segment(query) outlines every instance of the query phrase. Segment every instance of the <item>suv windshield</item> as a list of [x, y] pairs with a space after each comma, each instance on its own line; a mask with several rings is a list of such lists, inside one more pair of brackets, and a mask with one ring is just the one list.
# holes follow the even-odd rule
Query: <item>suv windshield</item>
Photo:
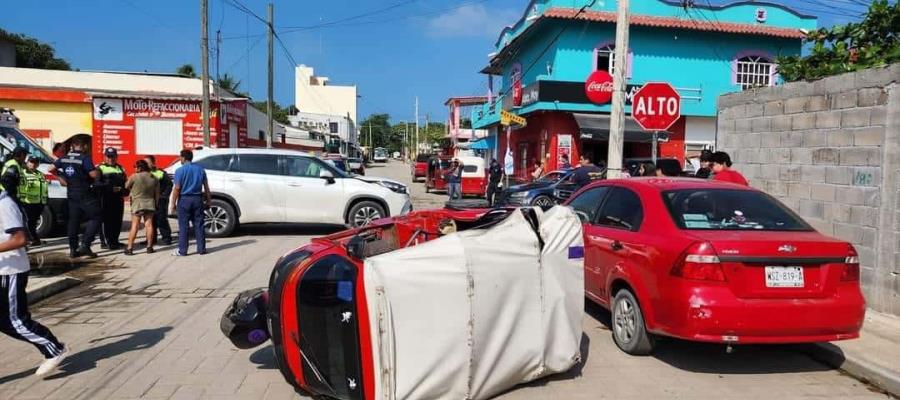
[[37, 156], [42, 164], [52, 163], [53, 161], [49, 154], [42, 148], [33, 142], [21, 132], [15, 128], [0, 126], [0, 140], [6, 141], [6, 145], [12, 146], [8, 149], [3, 145], [2, 154], [4, 156], [14, 148], [18, 146], [24, 147], [29, 155]]
[[785, 206], [767, 194], [748, 190], [710, 189], [683, 189], [663, 192], [663, 199], [673, 219], [681, 229], [694, 230], [758, 230], [781, 231], [808, 231], [813, 229]]

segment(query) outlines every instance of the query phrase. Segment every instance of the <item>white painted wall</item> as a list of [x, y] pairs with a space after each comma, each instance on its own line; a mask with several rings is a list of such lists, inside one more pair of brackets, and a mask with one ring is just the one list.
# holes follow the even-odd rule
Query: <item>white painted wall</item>
[[[0, 85], [21, 86], [44, 88], [62, 88], [101, 92], [108, 91], [117, 91], [151, 93], [161, 95], [202, 96], [202, 83], [201, 79], [172, 76], [145, 75], [138, 73], [94, 72], [78, 71], [66, 71], [20, 68], [0, 67]], [[221, 90], [218, 95], [226, 97], [234, 96]], [[214, 87], [211, 81], [210, 88]]]
[[315, 76], [313, 68], [304, 65], [300, 65], [295, 68], [295, 105], [297, 109], [304, 113], [319, 114], [335, 116], [349, 116], [354, 126], [357, 125], [357, 86], [341, 86], [329, 85], [327, 77]]
[[686, 117], [686, 122], [685, 141], [691, 143], [707, 142], [710, 144], [714, 145], [716, 140], [716, 117]]

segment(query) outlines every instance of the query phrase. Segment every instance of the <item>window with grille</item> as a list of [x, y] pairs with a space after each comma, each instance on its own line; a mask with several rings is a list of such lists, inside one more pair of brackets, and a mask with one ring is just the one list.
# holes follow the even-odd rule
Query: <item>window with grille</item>
[[608, 45], [596, 49], [595, 53], [596, 57], [596, 70], [604, 70], [611, 74], [615, 73], [614, 72], [615, 64], [615, 49], [613, 45]]
[[742, 90], [758, 87], [773, 86], [773, 75], [775, 64], [770, 60], [761, 56], [747, 56], [737, 60], [735, 64], [736, 70], [735, 69], [736, 84], [740, 85]]

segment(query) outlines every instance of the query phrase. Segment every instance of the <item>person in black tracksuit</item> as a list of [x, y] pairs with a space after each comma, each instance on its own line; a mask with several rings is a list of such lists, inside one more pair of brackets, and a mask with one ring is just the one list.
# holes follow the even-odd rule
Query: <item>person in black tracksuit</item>
[[28, 306], [27, 287], [30, 264], [26, 250], [27, 238], [25, 222], [20, 208], [6, 190], [0, 193], [0, 332], [13, 338], [33, 345], [44, 355], [44, 360], [34, 374], [42, 377], [47, 375], [58, 367], [69, 353], [69, 349], [57, 339], [49, 329], [32, 319]]
[[495, 202], [497, 194], [499, 191], [499, 185], [503, 176], [503, 170], [496, 159], [492, 159], [490, 165], [488, 173], [489, 175], [488, 185], [486, 193], [486, 197], [489, 205], [493, 206]]
[[[86, 143], [75, 141], [71, 146], [71, 151], [63, 157], [57, 159], [51, 168], [50, 173], [56, 174], [61, 184], [67, 187], [68, 217], [67, 231], [69, 243], [70, 257], [86, 256], [92, 258], [98, 257], [90, 248], [99, 228], [101, 212], [99, 199], [93, 188], [93, 182], [101, 177], [94, 165], [90, 155], [84, 153], [87, 147]], [[83, 218], [87, 220], [86, 228], [79, 244], [79, 230]]]
[[100, 201], [102, 209], [101, 223], [102, 222], [100, 239], [101, 247], [116, 250], [124, 247], [119, 239], [122, 228], [124, 211], [124, 199], [126, 195], [125, 184], [127, 180], [127, 176], [123, 167], [117, 163], [117, 152], [116, 148], [108, 147], [104, 153], [106, 159], [96, 167], [101, 175], [97, 186], [100, 193]]

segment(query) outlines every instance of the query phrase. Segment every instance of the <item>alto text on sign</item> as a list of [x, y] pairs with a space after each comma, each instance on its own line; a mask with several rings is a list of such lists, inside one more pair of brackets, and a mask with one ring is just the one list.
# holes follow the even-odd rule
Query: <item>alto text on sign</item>
[[667, 83], [655, 82], [651, 82], [646, 84], [636, 93], [632, 102], [632, 117], [644, 130], [653, 131], [662, 131], [667, 130], [680, 118], [681, 114], [680, 108], [681, 100], [680, 96], [673, 86]]

